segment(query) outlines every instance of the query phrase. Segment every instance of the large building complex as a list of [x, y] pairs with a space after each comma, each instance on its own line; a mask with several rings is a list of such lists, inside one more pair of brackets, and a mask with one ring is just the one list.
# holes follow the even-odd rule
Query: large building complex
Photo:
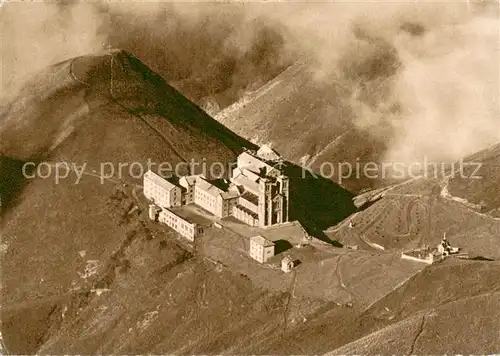
[[177, 185], [150, 171], [144, 175], [144, 195], [156, 205], [164, 209], [189, 204], [196, 204], [219, 218], [223, 218], [231, 216], [251, 226], [266, 227], [289, 221], [289, 178], [283, 173], [283, 164], [280, 156], [267, 146], [263, 146], [257, 152], [247, 150], [239, 155], [237, 159], [237, 165], [231, 173], [230, 179], [222, 187], [214, 181], [210, 181], [203, 175], [182, 176]]
[[238, 192], [233, 189], [225, 191], [212, 184], [203, 177], [200, 177], [196, 182], [194, 193], [194, 203], [199, 206], [210, 212], [217, 217], [222, 218], [232, 215], [232, 209], [236, 204], [238, 197]]

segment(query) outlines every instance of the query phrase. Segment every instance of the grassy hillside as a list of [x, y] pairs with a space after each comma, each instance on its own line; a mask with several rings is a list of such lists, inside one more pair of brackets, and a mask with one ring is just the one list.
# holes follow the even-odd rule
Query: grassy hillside
[[[458, 174], [449, 180], [448, 189], [451, 195], [473, 204], [483, 213], [489, 214], [495, 217], [500, 217], [500, 145], [497, 145], [466, 158], [465, 163], [470, 165], [464, 167], [464, 172], [463, 177]], [[470, 177], [473, 175], [478, 178], [472, 179], [463, 178], [464, 177]]]
[[[140, 163], [145, 168], [148, 158], [157, 163], [166, 162], [173, 166], [179, 162], [232, 162], [243, 147], [254, 147], [218, 123], [172, 88], [128, 53], [121, 51], [71, 59], [48, 68], [28, 82], [17, 99], [2, 107], [0, 114], [1, 191], [2, 197], [2, 312], [6, 314], [2, 332], [8, 349], [16, 353], [35, 352], [49, 330], [58, 330], [52, 308], [65, 298], [88, 299], [90, 286], [74, 287], [87, 260], [99, 260], [99, 275], [104, 276], [120, 258], [121, 251], [135, 235], [149, 236], [140, 221], [130, 226], [128, 212], [135, 203], [130, 199], [125, 202], [117, 192], [131, 183], [141, 183], [140, 179], [134, 178], [126, 165], [119, 175], [118, 164]], [[77, 185], [74, 173], [56, 183], [53, 175], [46, 179], [23, 179], [20, 168], [25, 161], [57, 163], [63, 161], [86, 166], [84, 175]], [[112, 178], [100, 180], [100, 169], [103, 162], [113, 163], [116, 171]], [[39, 308], [49, 308], [46, 314], [34, 315]], [[175, 250], [168, 249], [167, 258], [176, 256]]]
[[[278, 341], [271, 345], [261, 345], [265, 353], [282, 352], [286, 354], [308, 353], [315, 354], [326, 353], [334, 355], [349, 354], [390, 354], [397, 353], [407, 354], [460, 353], [462, 349], [468, 352], [495, 353], [500, 345], [498, 331], [498, 287], [499, 267], [497, 262], [452, 262], [425, 268], [379, 301], [358, 314], [352, 313], [347, 317], [333, 310], [323, 312], [306, 325], [296, 329], [287, 335], [287, 340], [293, 339], [294, 343], [287, 344]], [[478, 280], [477, 275], [485, 277]], [[484, 317], [484, 325], [480, 320]]]
[[[220, 159], [231, 157], [243, 147], [253, 146], [222, 126], [166, 83], [129, 53], [122, 51], [114, 51], [109, 53], [72, 59], [50, 67], [35, 77], [22, 90], [18, 99], [5, 106], [0, 114], [2, 139], [0, 151], [3, 156], [30, 159], [53, 156], [57, 148], [64, 144], [78, 148], [74, 159], [85, 160], [101, 152], [102, 158], [115, 158], [118, 151], [125, 158], [145, 159], [140, 155], [157, 153], [148, 148], [162, 145], [171, 147], [158, 158], [188, 159], [201, 153]], [[168, 137], [172, 130], [181, 137]], [[121, 142], [126, 137], [129, 144]]]

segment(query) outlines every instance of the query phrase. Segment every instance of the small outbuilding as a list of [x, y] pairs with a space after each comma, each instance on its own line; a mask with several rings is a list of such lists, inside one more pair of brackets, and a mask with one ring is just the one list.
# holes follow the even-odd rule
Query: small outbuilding
[[149, 216], [150, 220], [157, 221], [159, 214], [161, 210], [161, 208], [160, 208], [154, 204], [150, 204], [149, 207]]
[[459, 253], [460, 249], [459, 247], [452, 247], [448, 240], [447, 239], [445, 234], [441, 242], [437, 247], [437, 251], [444, 257], [444, 256], [448, 256], [452, 254], [456, 254]]
[[283, 272], [288, 273], [294, 268], [294, 263], [292, 259], [288, 256], [287, 256], [282, 259], [281, 268]]

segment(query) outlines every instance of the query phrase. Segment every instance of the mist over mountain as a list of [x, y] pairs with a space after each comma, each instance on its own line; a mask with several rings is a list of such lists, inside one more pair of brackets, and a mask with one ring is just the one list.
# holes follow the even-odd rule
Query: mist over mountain
[[[56, 2], [51, 4], [36, 3], [25, 6], [13, 4], [4, 7], [2, 14], [4, 30], [2, 36], [16, 38], [15, 42], [4, 40], [2, 66], [7, 69], [3, 85], [10, 90], [16, 87], [23, 76], [70, 57], [102, 51], [112, 48], [121, 48], [135, 55], [179, 89], [191, 100], [198, 101], [209, 96], [216, 96], [220, 106], [226, 106], [235, 101], [249, 88], [257, 88], [292, 63], [292, 51], [288, 48], [277, 21], [270, 22], [262, 16], [258, 16], [241, 4], [220, 5], [206, 2], [178, 4], [172, 3], [73, 3], [65, 4]], [[24, 50], [29, 45], [38, 59], [34, 63]]]
[[[285, 72], [258, 91], [248, 95], [238, 103], [218, 114], [218, 118], [232, 129], [250, 139], [277, 144], [278, 149], [287, 150], [282, 142], [286, 136], [296, 141], [301, 150], [295, 144], [290, 158], [322, 156], [323, 160], [338, 162], [338, 155], [328, 145], [342, 146], [343, 135], [352, 129], [367, 133], [370, 139], [358, 141], [360, 146], [368, 148], [371, 140], [383, 142], [383, 149], [376, 154], [375, 161], [393, 161], [405, 163], [421, 162], [426, 158], [430, 161], [452, 161], [498, 142], [500, 131], [498, 78], [489, 74], [499, 72], [498, 62], [499, 44], [497, 9], [490, 8], [492, 16], [487, 16], [472, 4], [469, 9], [464, 3], [398, 3], [381, 6], [372, 4], [331, 4], [329, 9], [335, 21], [321, 21], [323, 15], [311, 10], [305, 13], [303, 27], [297, 16], [295, 33], [300, 33], [305, 50], [310, 56], [301, 70]], [[263, 133], [262, 127], [272, 126], [277, 121], [286, 121], [288, 135], [281, 137], [275, 133]], [[321, 144], [314, 140], [322, 136], [330, 137]], [[356, 156], [346, 157], [350, 163]], [[345, 127], [339, 130], [340, 122]]]

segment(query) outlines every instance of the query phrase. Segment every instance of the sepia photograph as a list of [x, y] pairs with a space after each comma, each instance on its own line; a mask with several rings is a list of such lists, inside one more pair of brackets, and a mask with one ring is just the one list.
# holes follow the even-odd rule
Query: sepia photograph
[[500, 355], [500, 0], [171, 0], [0, 0], [0, 355]]

